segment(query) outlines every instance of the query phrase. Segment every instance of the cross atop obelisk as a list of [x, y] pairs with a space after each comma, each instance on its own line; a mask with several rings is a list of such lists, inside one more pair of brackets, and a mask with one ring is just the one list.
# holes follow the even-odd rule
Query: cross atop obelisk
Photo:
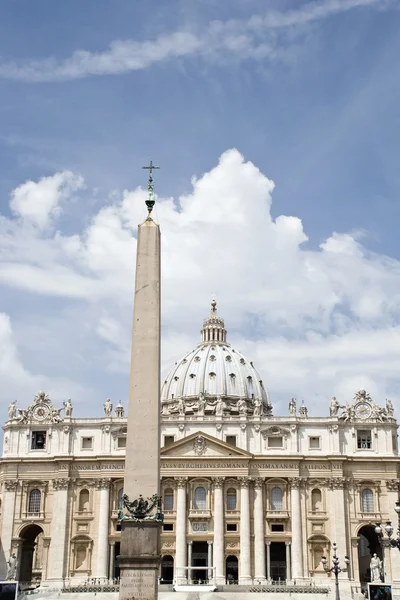
[[143, 166], [142, 169], [149, 169], [148, 190], [148, 199], [146, 200], [146, 204], [148, 211], [148, 218], [149, 218], [153, 209], [155, 203], [155, 199], [152, 172], [153, 174], [153, 169], [160, 169], [160, 167], [153, 165], [152, 160], [150, 160], [150, 164], [147, 166]]
[[160, 502], [160, 280], [160, 228], [150, 216], [155, 202], [152, 172], [157, 168], [150, 160], [150, 165], [142, 167], [149, 170], [147, 209], [149, 215], [138, 227], [135, 287], [129, 399], [123, 499], [119, 512], [119, 519], [121, 523], [121, 553], [119, 558], [120, 574], [120, 600], [156, 600], [158, 593], [158, 572], [160, 560], [160, 529], [163, 518]]

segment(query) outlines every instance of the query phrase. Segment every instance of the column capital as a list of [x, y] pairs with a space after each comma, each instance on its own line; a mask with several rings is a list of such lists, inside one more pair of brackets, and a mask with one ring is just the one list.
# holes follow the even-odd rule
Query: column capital
[[67, 490], [70, 484], [70, 479], [68, 478], [59, 478], [52, 481], [53, 487], [53, 489], [58, 490]]
[[213, 544], [213, 541], [211, 540], [207, 540], [208, 547], [209, 546]]
[[251, 478], [249, 477], [238, 477], [238, 480], [240, 484], [241, 488], [248, 489], [251, 481]]
[[222, 488], [224, 483], [225, 477], [213, 477], [212, 480], [214, 489], [220, 489]]
[[188, 545], [192, 545], [193, 544], [193, 540], [188, 540], [187, 543]]
[[16, 480], [6, 480], [4, 483], [6, 492], [7, 491], [16, 491], [18, 488], [18, 481]]
[[292, 545], [291, 544], [291, 541], [285, 541], [285, 545], [288, 546]]
[[255, 478], [254, 481], [254, 488], [257, 489], [262, 489], [265, 482], [265, 479], [263, 478]]
[[177, 483], [177, 488], [180, 489], [184, 489], [186, 488], [186, 484], [188, 480], [188, 477], [176, 477], [174, 478]]
[[289, 482], [292, 489], [299, 489], [304, 485], [305, 481], [305, 479], [301, 477], [295, 477], [293, 478], [289, 478]]
[[110, 488], [111, 480], [107, 478], [102, 478], [95, 480], [95, 485], [97, 489], [101, 490]]
[[270, 546], [271, 545], [271, 541], [266, 541], [266, 546]]

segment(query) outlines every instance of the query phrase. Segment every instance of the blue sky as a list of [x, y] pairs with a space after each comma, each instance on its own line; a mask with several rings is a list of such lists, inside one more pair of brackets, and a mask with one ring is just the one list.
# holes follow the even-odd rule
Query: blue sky
[[[201, 320], [207, 315], [210, 296], [215, 291], [229, 331], [239, 350], [254, 356], [280, 413], [286, 412], [287, 397], [295, 396], [312, 406], [336, 393], [348, 401], [359, 386], [369, 387], [380, 403], [388, 393], [396, 401], [400, 394], [397, 366], [400, 358], [399, 323], [399, 200], [400, 76], [399, 1], [389, 0], [261, 1], [181, 0], [140, 2], [124, 0], [57, 3], [43, 0], [34, 3], [24, 0], [0, 4], [0, 295], [0, 336], [3, 409], [14, 396], [22, 408], [42, 386], [59, 402], [71, 395], [78, 414], [98, 414], [105, 396], [126, 400], [136, 223], [141, 217], [145, 177], [140, 168], [150, 157], [163, 167], [156, 175], [160, 220], [164, 235], [164, 368], [196, 343]], [[241, 236], [235, 216], [249, 235], [238, 248]], [[186, 288], [191, 275], [196, 280], [192, 291]], [[182, 257], [182, 242], [190, 249]], [[323, 360], [320, 345], [329, 350]]]

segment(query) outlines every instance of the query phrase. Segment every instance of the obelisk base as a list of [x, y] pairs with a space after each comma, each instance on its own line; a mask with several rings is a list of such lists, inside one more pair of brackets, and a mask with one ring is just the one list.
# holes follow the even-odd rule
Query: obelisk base
[[121, 530], [121, 544], [120, 555], [118, 559], [120, 570], [120, 600], [156, 600], [158, 596], [158, 583], [160, 559], [159, 530], [160, 524], [153, 522], [138, 523], [127, 521], [122, 521]]

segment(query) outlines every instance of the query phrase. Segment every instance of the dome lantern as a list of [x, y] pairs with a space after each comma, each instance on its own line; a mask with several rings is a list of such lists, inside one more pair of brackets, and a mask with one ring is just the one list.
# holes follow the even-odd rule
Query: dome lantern
[[201, 339], [202, 343], [217, 342], [226, 343], [226, 330], [224, 324], [224, 319], [217, 315], [217, 304], [214, 298], [211, 303], [211, 309], [210, 316], [204, 320], [203, 325], [201, 332]]

